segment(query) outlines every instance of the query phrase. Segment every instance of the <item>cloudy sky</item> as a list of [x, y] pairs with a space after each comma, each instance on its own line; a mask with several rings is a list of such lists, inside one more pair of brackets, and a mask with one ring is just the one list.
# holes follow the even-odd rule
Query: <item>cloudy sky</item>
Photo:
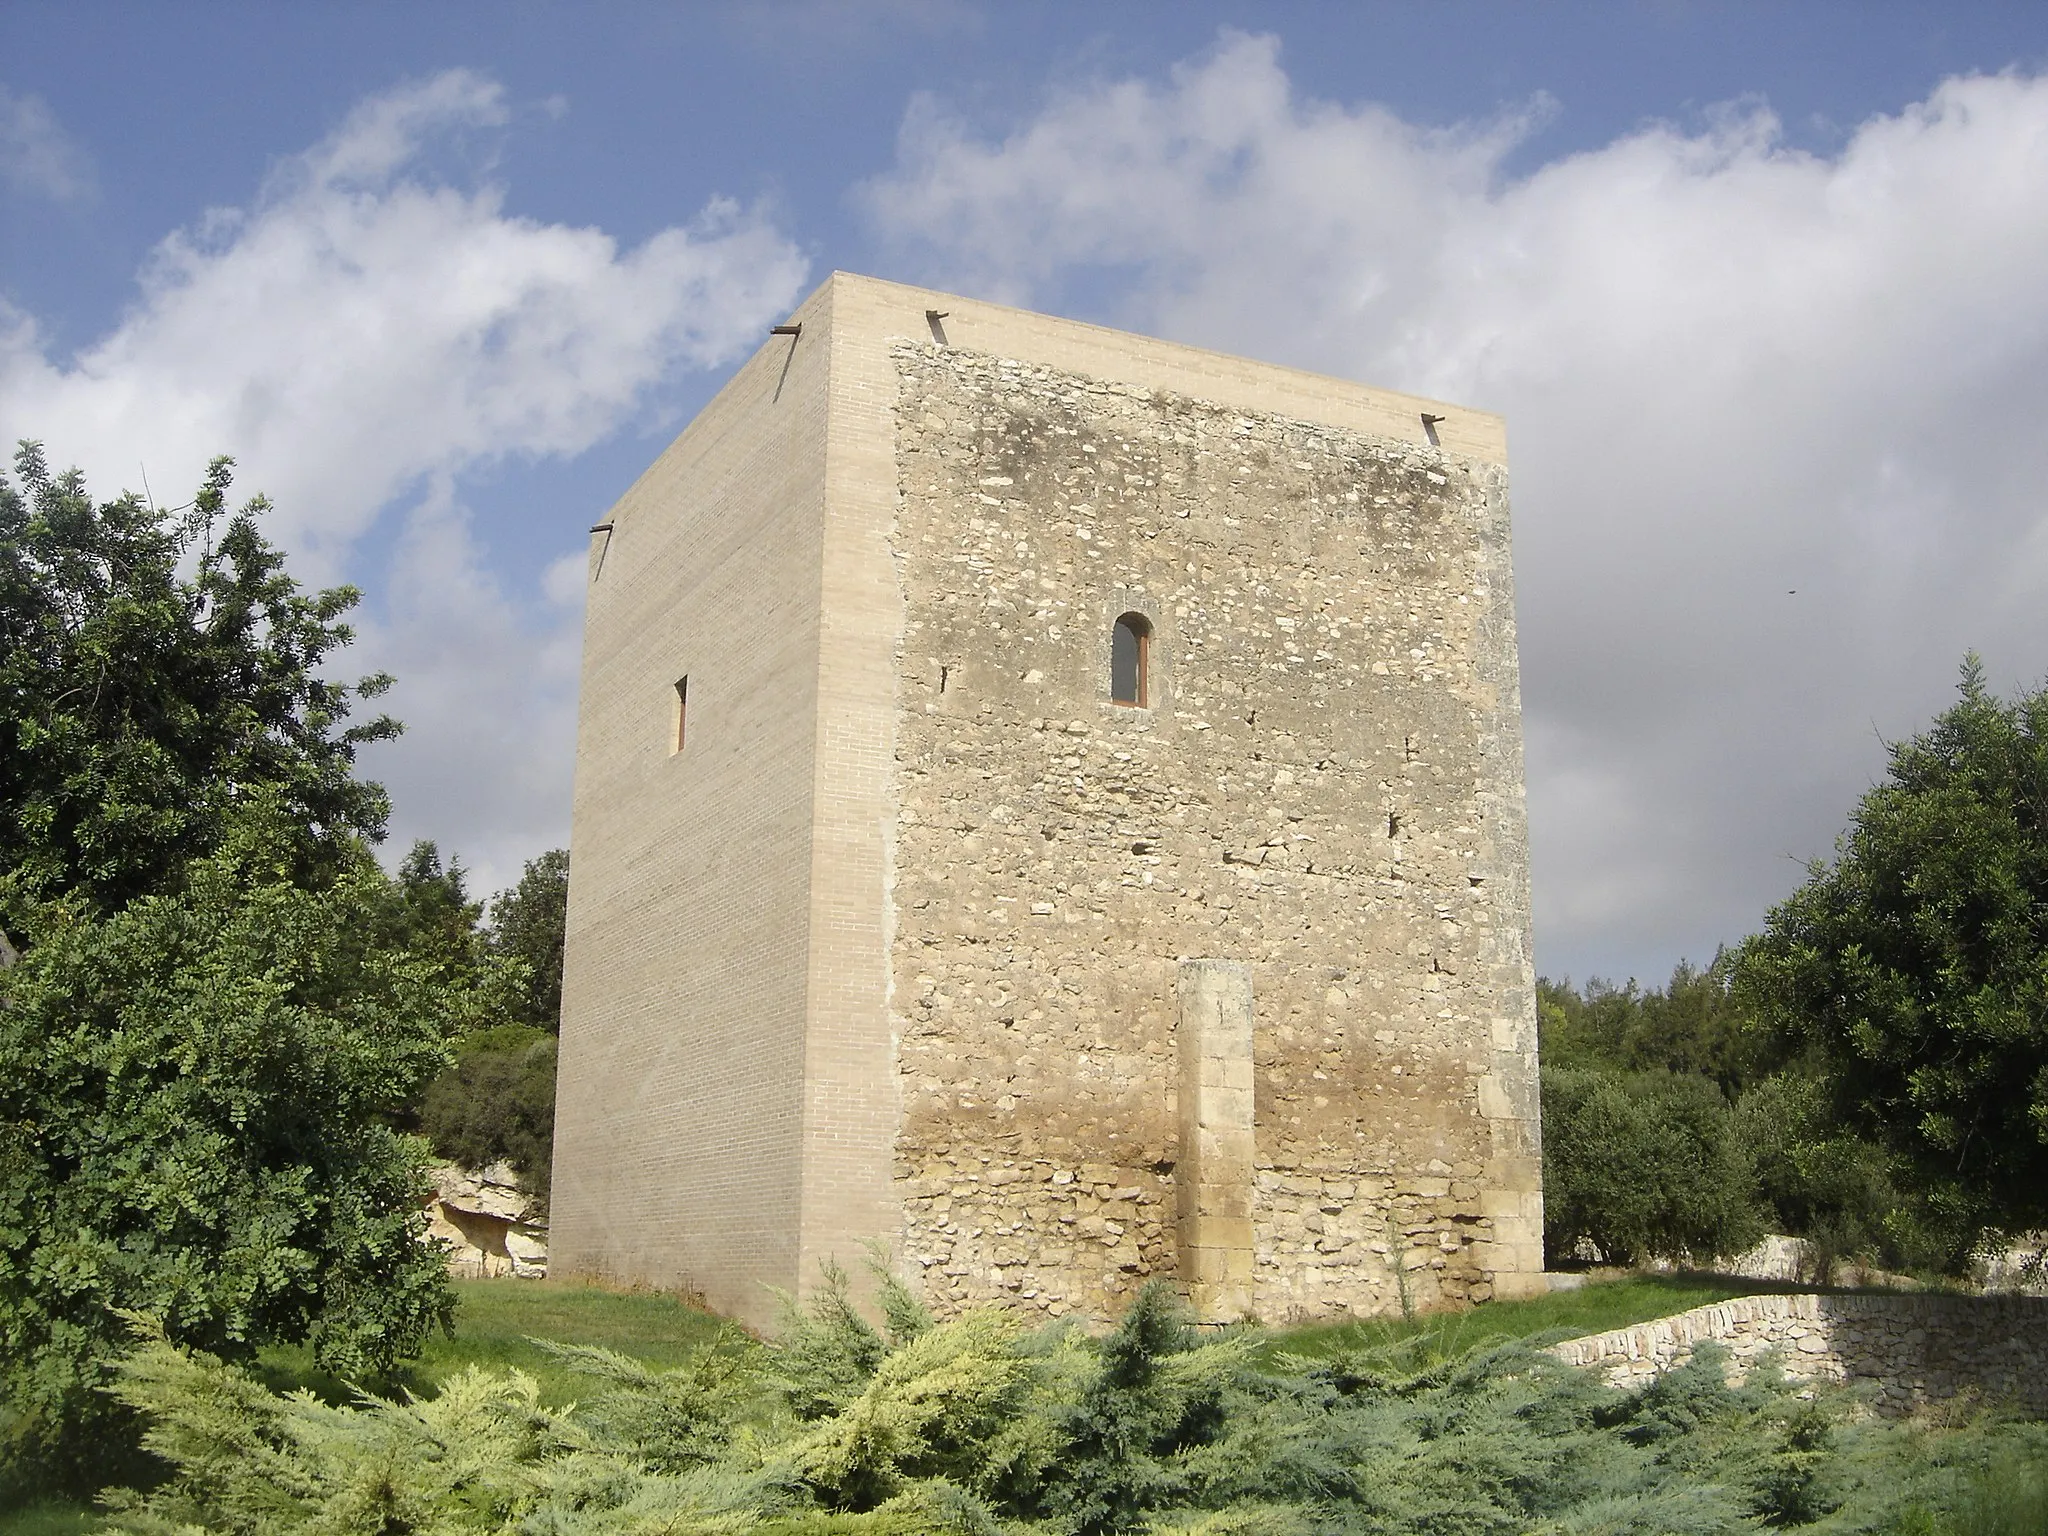
[[494, 887], [566, 835], [584, 531], [800, 294], [835, 267], [936, 285], [1499, 410], [1510, 423], [1539, 967], [1550, 974], [1661, 977], [1751, 930], [1831, 843], [1895, 740], [1942, 708], [1969, 648], [2007, 691], [2048, 676], [2048, 7], [2029, 4], [1342, 4], [1007, 5], [952, 3], [182, 5], [12, 0], [0, 7], [0, 436], [35, 436], [96, 486], [184, 501], [212, 453], [233, 452], [303, 578], [364, 588], [357, 661], [394, 670], [407, 734], [368, 764], [395, 793], [394, 845], [432, 835]]

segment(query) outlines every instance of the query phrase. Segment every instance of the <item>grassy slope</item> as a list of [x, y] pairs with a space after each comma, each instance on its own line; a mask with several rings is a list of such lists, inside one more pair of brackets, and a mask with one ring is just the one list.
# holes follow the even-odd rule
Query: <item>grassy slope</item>
[[81, 1507], [66, 1505], [43, 1505], [31, 1510], [9, 1513], [0, 1511], [0, 1536], [81, 1536], [102, 1530], [101, 1521]]
[[[563, 1343], [600, 1345], [656, 1366], [676, 1364], [716, 1337], [746, 1338], [735, 1326], [668, 1295], [650, 1292], [621, 1292], [527, 1280], [503, 1279], [455, 1282], [460, 1304], [454, 1338], [436, 1337], [395, 1383], [415, 1393], [429, 1393], [467, 1365], [523, 1370], [540, 1381], [544, 1401], [561, 1405], [588, 1391], [589, 1379], [564, 1370], [532, 1338], [543, 1338]], [[305, 1385], [326, 1396], [346, 1395], [344, 1386], [315, 1368], [305, 1347], [273, 1347], [262, 1352], [257, 1373], [277, 1391]]]

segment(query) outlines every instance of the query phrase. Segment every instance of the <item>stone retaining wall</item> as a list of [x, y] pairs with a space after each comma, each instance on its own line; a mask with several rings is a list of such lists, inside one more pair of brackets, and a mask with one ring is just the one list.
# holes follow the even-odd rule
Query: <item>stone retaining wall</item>
[[1620, 1330], [1562, 1342], [1548, 1351], [1571, 1364], [1599, 1368], [1614, 1386], [1634, 1385], [1688, 1359], [1698, 1341], [1715, 1340], [1729, 1347], [1737, 1376], [1767, 1352], [1776, 1351], [1787, 1374], [1800, 1379], [1874, 1384], [1877, 1410], [1894, 1415], [1969, 1392], [2013, 1404], [2033, 1416], [2048, 1415], [2048, 1298], [2010, 1297], [1797, 1294], [1743, 1297]]

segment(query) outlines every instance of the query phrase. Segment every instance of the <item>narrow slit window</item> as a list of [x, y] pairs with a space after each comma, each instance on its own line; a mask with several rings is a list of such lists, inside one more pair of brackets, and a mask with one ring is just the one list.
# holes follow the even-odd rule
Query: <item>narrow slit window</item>
[[671, 748], [672, 755], [683, 751], [686, 740], [688, 679], [686, 675], [674, 683], [674, 727]]
[[1113, 703], [1135, 707], [1148, 707], [1151, 624], [1142, 614], [1126, 613], [1116, 621], [1112, 638], [1111, 667], [1111, 695]]

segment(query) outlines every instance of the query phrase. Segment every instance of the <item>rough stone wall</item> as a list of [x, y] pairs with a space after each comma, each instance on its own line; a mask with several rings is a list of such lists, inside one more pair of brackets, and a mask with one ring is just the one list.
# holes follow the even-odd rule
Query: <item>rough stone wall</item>
[[1787, 1374], [1802, 1379], [1869, 1384], [1877, 1411], [1895, 1415], [1971, 1392], [2037, 1415], [2048, 1414], [2048, 1298], [1800, 1294], [1744, 1297], [1648, 1323], [1555, 1345], [1548, 1352], [1570, 1363], [1599, 1369], [1616, 1387], [1637, 1384], [1690, 1358], [1697, 1343], [1713, 1339], [1729, 1347], [1731, 1375], [1739, 1377], [1767, 1353], [1775, 1353]]
[[[1457, 1304], [1542, 1283], [1533, 1006], [1505, 477], [1499, 466], [1409, 444], [943, 347], [899, 346], [897, 569], [905, 606], [900, 658], [892, 1001], [903, 1109], [897, 1148], [902, 1250], [942, 1308], [993, 1299], [1102, 1316], [1149, 1276], [1175, 1274], [1177, 960], [1204, 955], [1249, 966], [1255, 1007], [1254, 1311], [1283, 1320], [1412, 1305]], [[1127, 610], [1153, 623], [1149, 708], [1108, 701], [1110, 630]]]

